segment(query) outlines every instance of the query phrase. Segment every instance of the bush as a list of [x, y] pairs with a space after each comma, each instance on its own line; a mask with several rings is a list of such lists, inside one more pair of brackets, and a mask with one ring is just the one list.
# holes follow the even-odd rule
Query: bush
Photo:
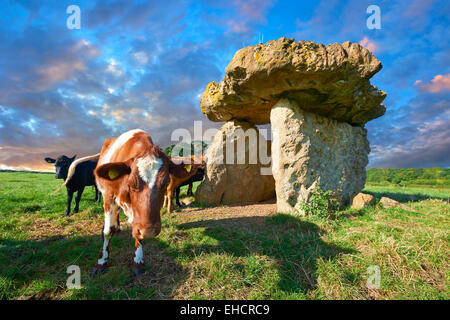
[[299, 210], [303, 211], [306, 215], [316, 215], [322, 217], [327, 218], [337, 211], [340, 205], [340, 202], [337, 195], [333, 191], [329, 190], [324, 191], [319, 184], [311, 193], [307, 201], [304, 200], [297, 203], [295, 207]]

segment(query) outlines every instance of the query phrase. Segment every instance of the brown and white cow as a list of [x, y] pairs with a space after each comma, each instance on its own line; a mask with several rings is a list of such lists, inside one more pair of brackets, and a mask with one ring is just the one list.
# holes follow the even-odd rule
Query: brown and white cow
[[102, 148], [98, 164], [95, 173], [96, 183], [104, 198], [104, 226], [103, 231], [104, 243], [97, 262], [92, 272], [93, 275], [99, 272], [103, 272], [106, 266], [109, 255], [109, 246], [111, 238], [119, 228], [118, 214], [121, 207], [132, 226], [132, 235], [135, 240], [135, 246], [133, 260], [133, 270], [136, 275], [142, 273], [144, 264], [142, 244], [142, 240], [157, 236], [161, 230], [160, 211], [165, 191], [169, 182], [169, 173], [173, 164], [158, 146], [154, 145], [149, 134], [141, 130], [137, 129], [126, 132], [117, 138], [111, 138], [105, 141]]
[[170, 159], [173, 164], [173, 169], [171, 170], [169, 175], [170, 179], [164, 198], [164, 202], [163, 207], [166, 208], [168, 213], [171, 213], [172, 209], [172, 201], [173, 195], [176, 189], [184, 182], [188, 180], [197, 173], [198, 168], [205, 166], [205, 162], [203, 154], [199, 157], [194, 156], [188, 157], [184, 157], [172, 158]]

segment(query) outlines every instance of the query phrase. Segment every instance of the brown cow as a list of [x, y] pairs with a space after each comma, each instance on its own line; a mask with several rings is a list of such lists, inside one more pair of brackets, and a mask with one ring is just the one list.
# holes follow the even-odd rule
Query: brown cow
[[203, 154], [200, 159], [199, 157], [192, 156], [188, 158], [173, 158], [170, 160], [174, 162], [173, 168], [169, 174], [170, 178], [170, 181], [167, 187], [167, 190], [164, 197], [164, 202], [163, 207], [167, 209], [168, 213], [171, 213], [172, 209], [172, 201], [174, 192], [181, 184], [189, 179], [196, 174], [198, 168], [206, 166]]
[[109, 253], [110, 239], [119, 228], [118, 212], [120, 206], [132, 225], [132, 235], [135, 240], [135, 246], [133, 260], [133, 268], [134, 274], [138, 275], [142, 273], [144, 264], [142, 245], [142, 240], [157, 236], [160, 232], [161, 228], [160, 211], [165, 191], [170, 180], [169, 175], [174, 165], [158, 146], [154, 145], [149, 134], [141, 130], [137, 129], [126, 132], [119, 137], [106, 140], [103, 145], [95, 175], [97, 185], [102, 193], [104, 200], [104, 215], [105, 220], [103, 231], [104, 242], [97, 263], [92, 271], [92, 275], [105, 270]]

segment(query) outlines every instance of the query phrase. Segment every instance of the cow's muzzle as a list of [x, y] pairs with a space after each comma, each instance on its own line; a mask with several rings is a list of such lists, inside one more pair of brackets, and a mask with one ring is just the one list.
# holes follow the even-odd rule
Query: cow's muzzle
[[133, 229], [132, 234], [134, 238], [141, 240], [157, 237], [156, 236], [160, 233], [161, 229], [161, 225], [160, 223], [148, 226], [136, 225]]

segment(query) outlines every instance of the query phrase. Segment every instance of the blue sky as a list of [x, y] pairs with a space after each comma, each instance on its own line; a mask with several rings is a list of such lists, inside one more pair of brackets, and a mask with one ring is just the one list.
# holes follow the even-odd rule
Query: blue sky
[[[217, 127], [222, 123], [212, 123], [200, 112], [199, 98], [209, 81], [222, 81], [225, 68], [237, 50], [248, 45], [255, 45], [263, 36], [264, 42], [284, 36], [298, 40], [309, 40], [326, 44], [345, 41], [358, 42], [373, 52], [384, 66], [370, 81], [388, 94], [384, 102], [387, 108], [386, 115], [366, 124], [371, 148], [369, 167], [450, 167], [450, 34], [449, 29], [450, 1], [274, 1], [270, 0], [192, 1], [171, 0], [163, 1], [59, 1], [3, 1], [0, 21], [0, 168], [21, 168], [44, 169], [43, 157], [50, 156], [97, 153], [104, 139], [136, 127], [147, 130], [161, 147], [170, 144], [170, 133], [177, 128], [192, 129], [194, 120], [202, 120], [204, 128]], [[66, 8], [73, 3], [81, 8], [81, 30], [68, 30]], [[381, 12], [381, 29], [368, 29], [366, 8], [372, 4], [379, 5]]]

